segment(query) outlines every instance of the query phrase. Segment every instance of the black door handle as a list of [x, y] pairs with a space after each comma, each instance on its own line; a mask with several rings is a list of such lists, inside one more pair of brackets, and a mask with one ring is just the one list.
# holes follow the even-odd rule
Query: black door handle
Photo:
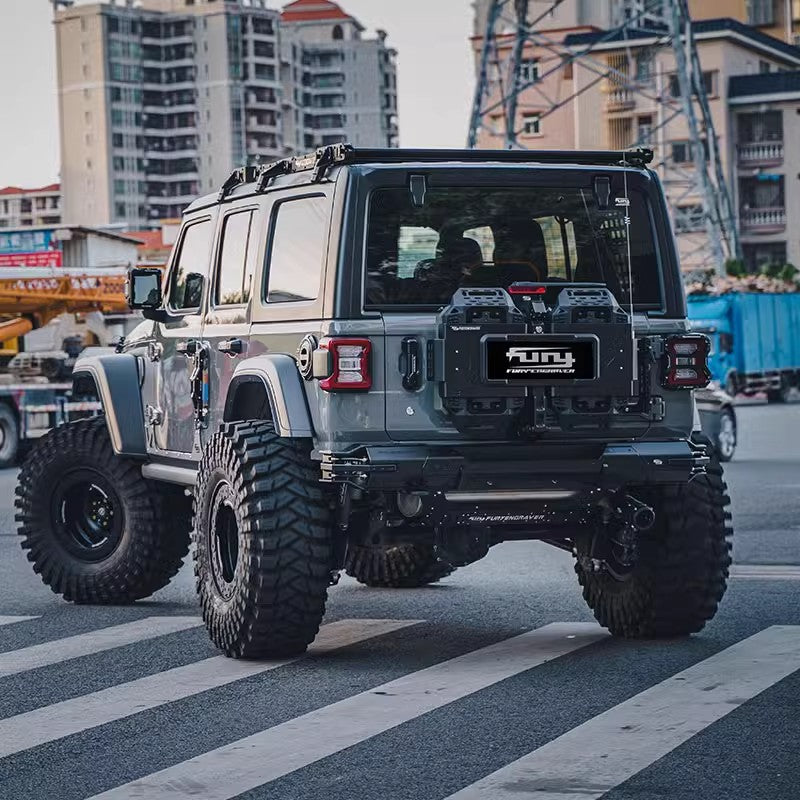
[[244, 350], [244, 343], [241, 339], [236, 338], [224, 341], [223, 341], [218, 344], [218, 350], [223, 353], [233, 356], [242, 354]]
[[176, 345], [176, 352], [189, 357], [193, 357], [197, 352], [200, 343], [196, 340], [188, 340], [186, 341], [178, 342]]
[[422, 369], [420, 348], [419, 341], [414, 337], [407, 337], [402, 340], [399, 368], [402, 374], [402, 385], [408, 391], [416, 391], [422, 384]]

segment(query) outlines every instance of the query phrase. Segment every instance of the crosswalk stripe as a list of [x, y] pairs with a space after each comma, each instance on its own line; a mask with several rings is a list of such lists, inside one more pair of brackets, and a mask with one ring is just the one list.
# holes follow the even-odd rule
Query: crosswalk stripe
[[0, 615], [0, 626], [10, 625], [16, 623], [33, 620], [40, 618], [37, 616], [18, 616]]
[[800, 580], [800, 566], [794, 565], [776, 565], [736, 564], [731, 567], [731, 577], [735, 578], [750, 579], [775, 580]]
[[598, 798], [667, 754], [696, 734], [800, 668], [800, 626], [775, 626], [764, 630], [677, 674], [597, 716], [496, 772], [450, 796], [449, 800], [520, 800], [592, 800]]
[[200, 625], [202, 620], [195, 617], [175, 616], [161, 616], [141, 619], [134, 622], [117, 625], [12, 651], [0, 653], [0, 677], [7, 676], [50, 665], [87, 655], [91, 655], [141, 641], [181, 631]]
[[[0, 720], [0, 758], [185, 698], [290, 664], [303, 656], [272, 661], [248, 662], [218, 656], [175, 668], [8, 718]], [[323, 626], [308, 652], [308, 656], [317, 656], [417, 624], [420, 620], [354, 619], [340, 621]]]
[[205, 800], [227, 800], [506, 679], [604, 638], [608, 634], [597, 625], [588, 623], [554, 623], [405, 676], [188, 760], [169, 768], [95, 796], [92, 800], [174, 800], [201, 797]]

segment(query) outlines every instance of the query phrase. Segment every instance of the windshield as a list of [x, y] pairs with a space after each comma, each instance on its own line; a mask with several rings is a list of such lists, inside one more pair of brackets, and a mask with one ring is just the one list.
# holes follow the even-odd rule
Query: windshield
[[[643, 193], [631, 190], [628, 198], [611, 196], [609, 208], [600, 208], [592, 190], [531, 187], [518, 188], [456, 187], [427, 189], [423, 207], [414, 206], [409, 188], [386, 188], [372, 192], [368, 225], [366, 305], [375, 308], [409, 305], [445, 306], [459, 287], [508, 288], [513, 282], [597, 282], [606, 284], [623, 307], [630, 305], [629, 274], [632, 278], [632, 299], [637, 310], [659, 309], [663, 302], [651, 220]], [[630, 214], [630, 242], [625, 221]]]

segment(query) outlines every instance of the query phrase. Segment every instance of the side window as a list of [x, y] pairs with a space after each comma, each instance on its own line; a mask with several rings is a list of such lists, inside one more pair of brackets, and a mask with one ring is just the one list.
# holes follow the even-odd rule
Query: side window
[[439, 238], [438, 232], [432, 228], [401, 225], [399, 229], [397, 264], [397, 275], [400, 279], [413, 277], [416, 269], [422, 261], [434, 259], [436, 255]]
[[267, 302], [274, 303], [315, 300], [318, 294], [327, 241], [329, 202], [323, 195], [280, 202], [275, 217], [268, 271]]
[[571, 280], [577, 263], [577, 247], [573, 222], [561, 217], [550, 216], [537, 218], [536, 222], [540, 227], [542, 231], [546, 253], [548, 272], [549, 277], [558, 278], [564, 280]]
[[228, 215], [225, 219], [223, 225], [221, 250], [219, 258], [215, 297], [215, 305], [220, 306], [245, 304], [249, 298], [250, 283], [252, 279], [252, 264], [256, 247], [256, 237], [252, 227], [253, 211], [247, 211]]
[[169, 297], [169, 306], [175, 310], [194, 310], [200, 308], [209, 264], [211, 241], [213, 233], [213, 224], [210, 219], [186, 227], [170, 280]]
[[495, 245], [493, 232], [490, 226], [484, 226], [482, 227], [474, 228], [463, 232], [463, 237], [473, 239], [480, 245], [483, 259], [483, 262], [493, 262]]

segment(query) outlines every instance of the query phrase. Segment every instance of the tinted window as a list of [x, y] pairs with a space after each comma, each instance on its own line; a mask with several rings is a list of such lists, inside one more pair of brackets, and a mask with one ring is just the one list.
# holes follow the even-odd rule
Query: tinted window
[[628, 198], [615, 194], [608, 207], [600, 207], [591, 189], [543, 187], [519, 188], [429, 187], [423, 208], [414, 206], [408, 188], [376, 189], [370, 201], [366, 256], [367, 306], [378, 307], [406, 305], [440, 306], [449, 303], [454, 291], [462, 287], [507, 288], [513, 283], [553, 281], [605, 283], [623, 307], [629, 305], [631, 288], [634, 304], [643, 310], [661, 308], [661, 282], [650, 213], [644, 194], [631, 188]]
[[253, 211], [231, 214], [225, 219], [224, 223], [215, 301], [216, 305], [234, 305], [243, 304], [248, 301], [257, 247], [257, 238], [252, 228]]
[[327, 198], [318, 196], [282, 202], [279, 206], [275, 220], [268, 275], [267, 303], [313, 300], [318, 296], [326, 245], [329, 204]]
[[178, 310], [188, 310], [199, 309], [202, 301], [204, 286], [208, 271], [213, 224], [209, 219], [186, 228], [177, 258], [174, 266], [170, 283], [169, 303], [172, 308]]

